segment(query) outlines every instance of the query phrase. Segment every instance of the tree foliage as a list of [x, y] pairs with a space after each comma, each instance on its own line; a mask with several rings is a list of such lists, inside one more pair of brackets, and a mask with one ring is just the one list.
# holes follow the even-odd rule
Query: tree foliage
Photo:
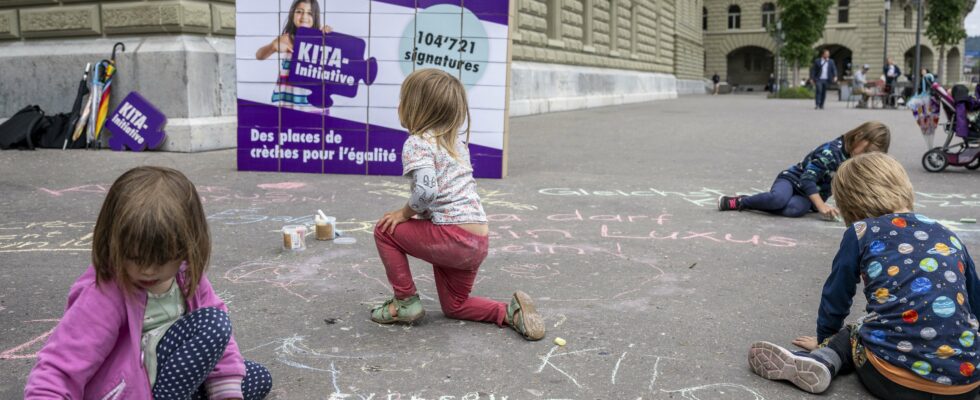
[[925, 15], [927, 26], [925, 34], [932, 41], [934, 45], [939, 47], [939, 58], [938, 73], [941, 79], [945, 79], [943, 68], [946, 62], [945, 57], [946, 49], [957, 44], [967, 36], [962, 23], [968, 9], [968, 0], [929, 0], [926, 4], [928, 8]]
[[814, 44], [821, 39], [827, 20], [831, 6], [835, 4], [834, 0], [778, 0], [782, 29], [785, 34], [785, 43], [782, 49], [782, 55], [786, 60], [795, 65], [807, 65], [815, 55], [813, 48]]
[[963, 20], [967, 11], [967, 0], [930, 0], [926, 3], [928, 8], [925, 16], [927, 28], [925, 33], [936, 46], [948, 47], [957, 44], [966, 37], [966, 32], [963, 26]]

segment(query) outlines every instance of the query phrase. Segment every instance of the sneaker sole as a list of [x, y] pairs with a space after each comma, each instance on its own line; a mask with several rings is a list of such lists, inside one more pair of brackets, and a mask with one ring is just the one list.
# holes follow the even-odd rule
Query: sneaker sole
[[722, 201], [725, 196], [723, 195], [718, 197], [717, 203], [718, 207], [717, 207], [719, 211], [725, 211]]
[[419, 314], [412, 318], [405, 319], [398, 317], [390, 321], [386, 321], [375, 319], [372, 315], [371, 319], [372, 321], [380, 324], [387, 325], [398, 323], [412, 324], [417, 321], [421, 319], [425, 316], [424, 308]]
[[545, 328], [544, 321], [538, 313], [529, 295], [521, 291], [518, 291], [514, 294], [521, 308], [521, 317], [525, 331], [524, 335], [526, 339], [533, 341], [541, 340], [545, 335]]
[[748, 358], [751, 369], [756, 374], [768, 380], [787, 380], [806, 392], [817, 394], [826, 391], [832, 379], [829, 369], [818, 361], [810, 358], [797, 356], [784, 348], [768, 342], [755, 342], [751, 347]]

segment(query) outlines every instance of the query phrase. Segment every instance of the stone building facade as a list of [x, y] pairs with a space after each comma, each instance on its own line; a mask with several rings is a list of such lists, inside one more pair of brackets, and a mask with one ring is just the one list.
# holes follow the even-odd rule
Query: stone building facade
[[[717, 72], [723, 79], [742, 90], [761, 90], [775, 69], [776, 42], [764, 26], [779, 19], [775, 0], [705, 0], [702, 15], [705, 55], [704, 78]], [[880, 0], [836, 0], [830, 10], [823, 37], [815, 46], [815, 50], [829, 49], [840, 71], [849, 75], [855, 67], [865, 64], [870, 66], [869, 79], [876, 79], [881, 75], [885, 58], [884, 39], [885, 2]], [[914, 69], [916, 9], [911, 0], [892, 0], [888, 16], [888, 44], [887, 55], [907, 74]], [[962, 59], [965, 42], [946, 49], [943, 81], [950, 83], [962, 81]], [[922, 33], [922, 65], [934, 72], [938, 71], [939, 49]], [[801, 77], [806, 77], [808, 66], [801, 66]]]
[[680, 93], [704, 93], [704, 84], [701, 80], [703, 57], [698, 15], [703, 0], [516, 0], [516, 12], [512, 35], [513, 76], [511, 109], [513, 115], [517, 115], [676, 97]]

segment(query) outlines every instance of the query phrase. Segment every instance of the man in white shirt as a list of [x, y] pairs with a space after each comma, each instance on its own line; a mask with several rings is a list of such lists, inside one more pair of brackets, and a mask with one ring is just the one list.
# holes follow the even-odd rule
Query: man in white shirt
[[852, 93], [857, 94], [861, 94], [861, 98], [856, 107], [859, 108], [866, 108], [867, 106], [868, 92], [865, 87], [867, 83], [866, 74], [870, 68], [869, 64], [864, 64], [863, 67], [857, 70], [853, 78], [853, 86]]
[[811, 68], [810, 77], [815, 84], [816, 92], [815, 100], [816, 104], [815, 109], [823, 109], [826, 96], [827, 87], [832, 83], [836, 83], [837, 79], [837, 69], [834, 61], [829, 58], [831, 53], [826, 49], [821, 52], [821, 57], [816, 60]]

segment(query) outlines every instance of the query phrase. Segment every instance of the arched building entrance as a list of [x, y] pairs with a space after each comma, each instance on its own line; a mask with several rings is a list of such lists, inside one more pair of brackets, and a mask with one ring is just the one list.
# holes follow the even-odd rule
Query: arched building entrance
[[769, 80], [770, 74], [774, 74], [774, 56], [772, 52], [765, 48], [756, 46], [744, 46], [731, 51], [727, 56], [727, 80], [731, 84], [745, 90], [762, 91]]

